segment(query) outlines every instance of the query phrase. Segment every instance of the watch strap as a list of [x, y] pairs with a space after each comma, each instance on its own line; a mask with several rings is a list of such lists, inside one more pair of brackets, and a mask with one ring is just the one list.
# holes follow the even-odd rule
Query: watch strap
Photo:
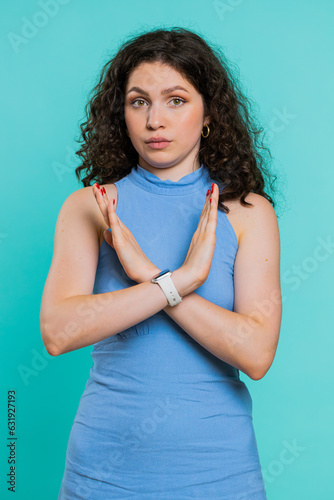
[[174, 306], [178, 304], [182, 301], [182, 299], [177, 290], [171, 278], [171, 275], [167, 275], [158, 280], [157, 282], [163, 291], [167, 299], [170, 306]]

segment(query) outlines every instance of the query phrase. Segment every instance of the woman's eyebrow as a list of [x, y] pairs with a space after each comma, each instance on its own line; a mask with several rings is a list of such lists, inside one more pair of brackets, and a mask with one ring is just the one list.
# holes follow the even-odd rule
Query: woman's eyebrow
[[[176, 90], [182, 90], [188, 93], [189, 93], [186, 89], [181, 86], [177, 85], [177, 86], [170, 88], [165, 89], [161, 91], [161, 94], [167, 94], [172, 92]], [[145, 91], [142, 89], [138, 87], [132, 87], [127, 93], [127, 94], [131, 92], [131, 91], [135, 91], [147, 96], [149, 96], [149, 94]]]

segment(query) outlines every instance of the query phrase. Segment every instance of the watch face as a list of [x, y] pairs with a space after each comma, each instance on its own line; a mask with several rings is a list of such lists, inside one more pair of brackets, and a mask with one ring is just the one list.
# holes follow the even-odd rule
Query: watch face
[[156, 279], [161, 277], [171, 271], [168, 269], [166, 269], [162, 271], [153, 277], [152, 279]]

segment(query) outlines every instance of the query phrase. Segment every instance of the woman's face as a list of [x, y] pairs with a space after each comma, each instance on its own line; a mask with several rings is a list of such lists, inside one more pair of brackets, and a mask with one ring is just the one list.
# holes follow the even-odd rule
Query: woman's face
[[[157, 168], [161, 169], [181, 165], [183, 171], [193, 171], [201, 166], [195, 158], [200, 146], [201, 132], [204, 124], [210, 123], [209, 117], [204, 117], [204, 107], [202, 97], [189, 81], [184, 79], [181, 74], [169, 66], [159, 62], [149, 63], [145, 62], [136, 67], [130, 74], [125, 91], [125, 120], [130, 139], [139, 156], [138, 162], [140, 166], [151, 171]], [[162, 137], [171, 142], [165, 143], [149, 143], [150, 138]]]

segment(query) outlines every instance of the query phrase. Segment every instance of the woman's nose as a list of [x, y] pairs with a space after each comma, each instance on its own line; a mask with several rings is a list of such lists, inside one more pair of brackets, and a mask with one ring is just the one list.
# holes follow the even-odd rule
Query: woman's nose
[[164, 124], [164, 115], [163, 111], [159, 105], [160, 104], [155, 104], [151, 105], [148, 111], [147, 124], [150, 128], [151, 127], [155, 128]]

